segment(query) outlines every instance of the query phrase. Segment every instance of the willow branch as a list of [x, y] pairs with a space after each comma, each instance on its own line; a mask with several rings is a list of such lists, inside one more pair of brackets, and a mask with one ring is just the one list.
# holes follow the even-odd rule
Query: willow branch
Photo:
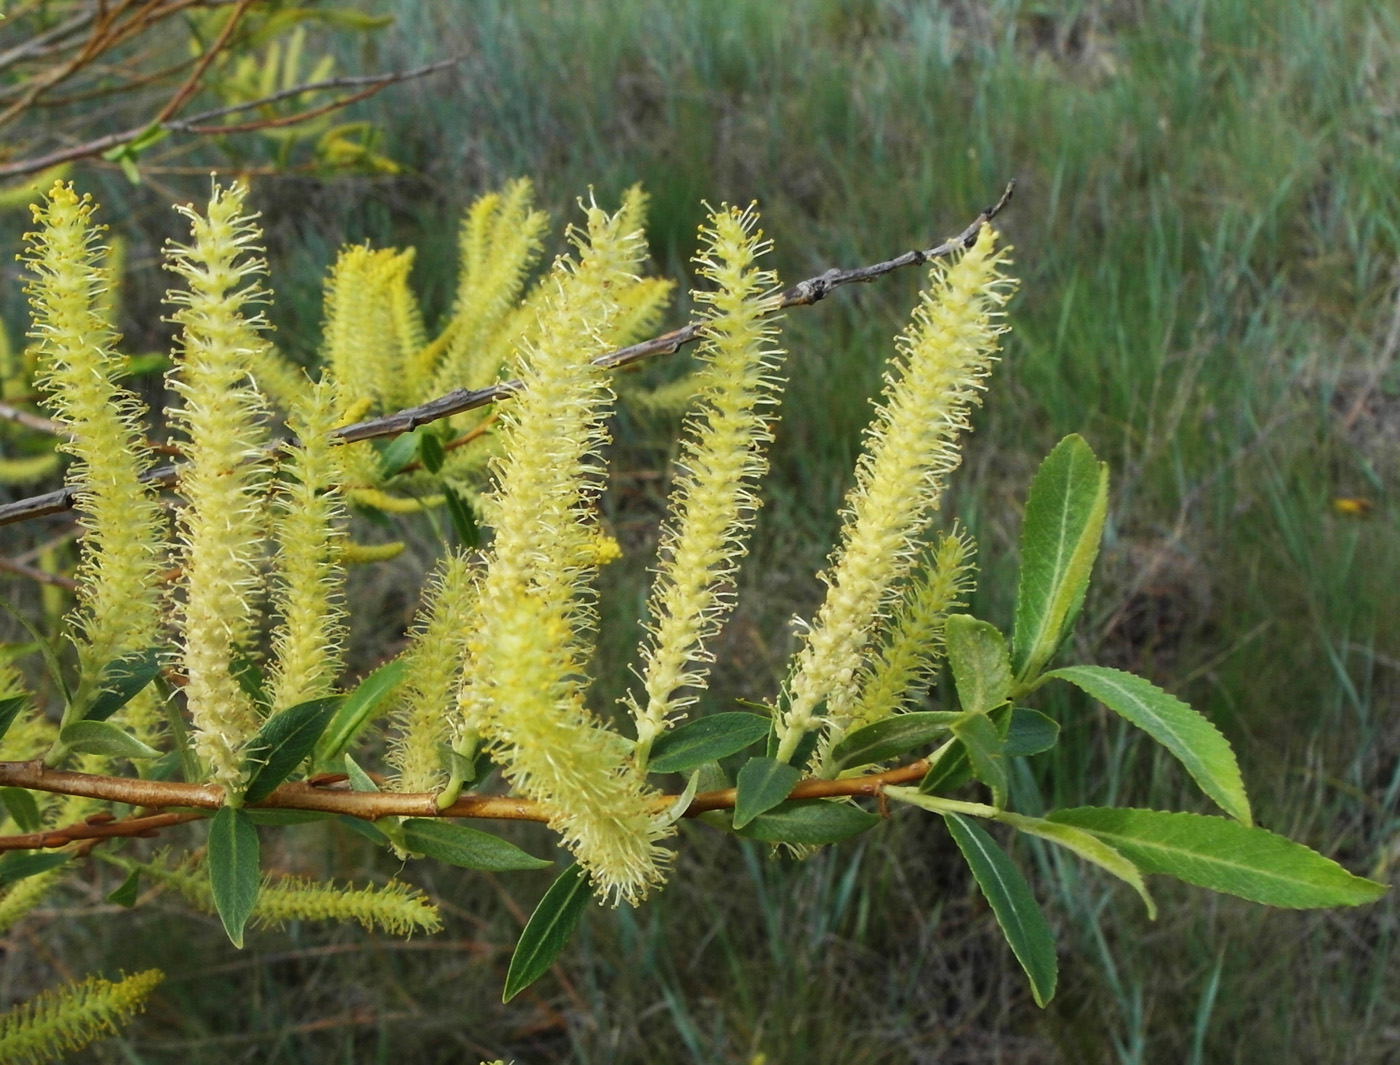
[[[225, 804], [225, 792], [216, 786], [109, 776], [48, 769], [40, 761], [0, 762], [0, 785], [111, 801], [159, 811], [117, 821], [101, 814], [69, 827], [0, 838], [0, 851], [60, 847], [79, 840], [153, 835], [163, 828], [205, 817]], [[549, 822], [557, 812], [534, 800], [504, 796], [464, 795], [446, 809], [438, 810], [435, 793], [355, 792], [342, 783], [329, 787], [310, 782], [284, 783], [264, 799], [245, 807], [252, 810], [281, 810], [343, 814], [370, 821], [385, 817], [438, 817]], [[790, 791], [788, 799], [878, 796], [884, 786], [920, 780], [930, 767], [925, 759], [884, 773], [836, 780], [807, 779]], [[735, 788], [695, 795], [682, 817], [694, 817], [708, 811], [732, 809], [736, 801]], [[668, 809], [680, 796], [666, 794], [656, 799], [657, 810]], [[167, 807], [194, 808], [171, 811]]]
[[[854, 283], [868, 283], [904, 267], [921, 265], [970, 247], [982, 225], [997, 216], [1008, 205], [1016, 185], [1010, 181], [996, 203], [984, 209], [960, 234], [926, 250], [912, 250], [884, 262], [848, 269], [833, 268], [784, 290], [770, 314], [776, 314], [788, 308], [815, 304], [836, 289]], [[333, 433], [336, 442], [347, 443], [400, 435], [427, 424], [510, 397], [524, 386], [518, 379], [475, 390], [457, 389], [428, 402], [390, 414], [343, 427]], [[681, 328], [601, 355], [593, 361], [603, 368], [617, 368], [662, 355], [673, 354], [703, 336], [704, 321], [693, 321]], [[0, 506], [0, 526], [65, 511], [73, 505], [75, 491], [70, 487]], [[173, 487], [178, 477], [178, 467], [170, 466], [150, 471], [141, 479], [158, 487]]]

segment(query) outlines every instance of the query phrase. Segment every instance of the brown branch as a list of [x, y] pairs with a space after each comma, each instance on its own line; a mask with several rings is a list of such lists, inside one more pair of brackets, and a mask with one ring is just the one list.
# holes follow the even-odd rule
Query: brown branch
[[[202, 818], [224, 805], [224, 792], [216, 786], [97, 775], [49, 769], [38, 761], [0, 763], [0, 785], [111, 801], [160, 811], [118, 820], [99, 814], [73, 826], [0, 838], [0, 851], [62, 847], [79, 840], [153, 835], [163, 828]], [[435, 793], [355, 792], [343, 787], [322, 787], [310, 782], [285, 783], [264, 799], [246, 807], [253, 810], [274, 809], [343, 814], [371, 821], [390, 816], [469, 818], [550, 822], [556, 812], [535, 800], [505, 796], [464, 795], [446, 809], [438, 810]], [[835, 780], [806, 779], [789, 793], [789, 799], [879, 796], [884, 786], [920, 780], [930, 767], [925, 759], [879, 774]], [[736, 789], [727, 789], [696, 795], [682, 816], [689, 818], [710, 811], [734, 808]], [[668, 809], [680, 796], [666, 794], [656, 799], [657, 810]], [[166, 807], [191, 807], [195, 810], [166, 811]]]
[[10, 421], [35, 431], [55, 436], [68, 436], [57, 422], [23, 410], [8, 403], [0, 402], [0, 420]]
[[[960, 234], [926, 250], [912, 250], [890, 260], [850, 269], [833, 268], [799, 283], [781, 293], [771, 314], [792, 307], [814, 305], [837, 288], [854, 283], [868, 283], [901, 268], [920, 265], [970, 247], [982, 225], [997, 216], [1008, 205], [1016, 185], [1009, 181], [997, 202], [983, 210]], [[524, 386], [518, 379], [475, 390], [458, 389], [420, 405], [337, 429], [332, 436], [341, 444], [376, 438], [397, 436], [446, 417], [491, 404], [514, 394]], [[705, 322], [693, 321], [681, 328], [597, 357], [594, 364], [614, 369], [660, 355], [672, 354], [701, 337]], [[74, 490], [70, 487], [0, 506], [0, 526], [64, 511], [73, 506]], [[141, 480], [161, 488], [172, 487], [177, 481], [178, 468], [171, 466], [149, 471]]]
[[[304, 93], [370, 86], [376, 91], [392, 84], [425, 76], [459, 62], [457, 57], [406, 70], [373, 75], [336, 77], [291, 87], [255, 100], [205, 111], [184, 119], [158, 122], [159, 129], [172, 133], [236, 132], [237, 126], [203, 128], [204, 124], [223, 116], [253, 109]], [[0, 178], [24, 176], [69, 161], [97, 156], [131, 142], [149, 131], [155, 123], [148, 123], [47, 153], [39, 157], [0, 164]], [[267, 128], [277, 119], [269, 119], [247, 128]], [[336, 106], [345, 106], [362, 96], [356, 95], [338, 102]]]
[[254, 0], [237, 0], [237, 3], [217, 37], [209, 47], [184, 82], [154, 118], [153, 124], [162, 124], [173, 118], [199, 89], [201, 79], [211, 64], [226, 47], [238, 25], [243, 19]]
[[0, 557], [0, 571], [9, 572], [37, 583], [59, 587], [71, 592], [77, 592], [78, 582], [72, 578], [60, 574], [50, 573], [17, 560]]

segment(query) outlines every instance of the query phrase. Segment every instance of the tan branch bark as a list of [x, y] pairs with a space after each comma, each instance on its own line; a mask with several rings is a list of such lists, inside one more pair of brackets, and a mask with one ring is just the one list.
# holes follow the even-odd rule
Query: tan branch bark
[[[159, 811], [120, 820], [102, 814], [68, 827], [0, 838], [0, 851], [62, 847], [79, 840], [155, 835], [160, 829], [206, 817], [224, 804], [223, 790], [207, 785], [106, 776], [48, 769], [39, 761], [0, 763], [0, 785], [111, 801]], [[353, 792], [340, 784], [327, 787], [305, 781], [284, 784], [263, 800], [246, 806], [252, 810], [289, 810], [343, 814], [371, 821], [390, 816], [467, 818], [548, 822], [555, 815], [548, 807], [534, 800], [504, 796], [464, 795], [448, 808], [439, 811], [434, 793]], [[884, 786], [920, 780], [929, 768], [926, 759], [883, 773], [837, 780], [808, 779], [792, 789], [789, 799], [878, 796]], [[704, 812], [734, 808], [735, 788], [696, 795], [682, 816], [692, 818]], [[669, 808], [680, 796], [666, 795], [657, 798], [657, 810]], [[169, 807], [195, 808], [171, 811]]]

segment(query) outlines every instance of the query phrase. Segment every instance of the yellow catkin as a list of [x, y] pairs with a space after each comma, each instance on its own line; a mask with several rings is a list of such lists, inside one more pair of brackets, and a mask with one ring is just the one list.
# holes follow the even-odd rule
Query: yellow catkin
[[919, 542], [937, 508], [948, 477], [960, 462], [959, 437], [967, 427], [970, 410], [978, 403], [1003, 331], [1000, 309], [1015, 285], [1001, 273], [1006, 253], [995, 250], [995, 232], [985, 224], [974, 246], [950, 266], [936, 265], [909, 327], [899, 336], [897, 355], [857, 467], [855, 485], [847, 496], [841, 540], [822, 579], [829, 591], [804, 639], [785, 690], [786, 709], [779, 723], [779, 758], [791, 759], [804, 734], [829, 722], [838, 730], [849, 725], [861, 664], [903, 578], [913, 565]]
[[150, 969], [112, 982], [93, 975], [82, 981], [46, 991], [0, 1016], [0, 1060], [9, 1065], [35, 1065], [55, 1061], [101, 1038], [115, 1034], [145, 1007], [146, 1000], [165, 975], [160, 970]]
[[388, 789], [403, 792], [434, 792], [447, 781], [438, 746], [450, 740], [451, 713], [462, 670], [476, 589], [470, 564], [463, 555], [445, 555], [429, 586], [429, 593], [413, 627], [412, 643], [404, 655], [405, 671], [391, 719], [395, 730], [387, 758], [396, 773]]
[[695, 692], [706, 684], [711, 656], [704, 644], [716, 634], [734, 605], [734, 576], [747, 544], [759, 503], [756, 487], [767, 467], [765, 448], [772, 435], [773, 409], [779, 394], [778, 370], [782, 353], [772, 344], [778, 328], [767, 317], [775, 309], [777, 276], [756, 266], [757, 259], [770, 248], [757, 229], [756, 212], [723, 207], [700, 232], [706, 247], [696, 261], [714, 290], [694, 293], [696, 302], [709, 307], [697, 378], [698, 408], [689, 421], [675, 475], [670, 507], [662, 532], [657, 574], [648, 608], [650, 627], [641, 672], [645, 697], [628, 696], [638, 732], [637, 761], [644, 768], [652, 742], [675, 716], [695, 701]]
[[274, 712], [331, 693], [342, 664], [346, 612], [343, 597], [344, 571], [339, 550], [343, 539], [344, 503], [338, 486], [343, 478], [338, 451], [330, 435], [336, 418], [336, 400], [329, 380], [313, 384], [304, 402], [295, 407], [288, 422], [300, 445], [287, 448], [288, 464], [277, 501], [274, 527], [278, 546], [274, 602], [281, 620], [273, 636], [274, 659], [270, 677], [271, 705]]
[[414, 400], [407, 387], [405, 365], [409, 354], [402, 346], [405, 335], [414, 333], [407, 306], [413, 301], [406, 284], [414, 252], [355, 245], [341, 251], [325, 286], [324, 362], [347, 404], [370, 399], [372, 409], [396, 409]]
[[[138, 479], [153, 463], [142, 429], [143, 404], [117, 382], [124, 366], [103, 300], [111, 282], [98, 241], [103, 229], [93, 224], [91, 198], [78, 196], [71, 185], [59, 183], [50, 190], [45, 203], [32, 208], [39, 229], [29, 235], [25, 260], [32, 278], [27, 288], [33, 311], [32, 336], [38, 360], [37, 383], [65, 436], [58, 446], [75, 457], [68, 473], [84, 533], [78, 574], [79, 602], [72, 618], [82, 674], [75, 704], [92, 694], [101, 670], [114, 659], [148, 650], [157, 643], [160, 623], [160, 570], [164, 561], [164, 519], [154, 491]], [[69, 713], [81, 713], [83, 707], [76, 704]]]
[[[847, 730], [858, 728], [907, 709], [909, 700], [918, 689], [934, 680], [943, 651], [945, 619], [952, 610], [964, 605], [963, 597], [970, 592], [974, 583], [973, 544], [968, 534], [959, 531], [942, 537], [924, 558], [894, 610], [880, 653], [865, 660], [858, 680], [859, 694], [853, 703]], [[825, 738], [826, 749], [839, 741], [841, 733], [832, 729]]]
[[513, 369], [526, 386], [501, 412], [503, 456], [496, 467], [497, 483], [484, 508], [494, 529], [469, 646], [469, 665], [460, 697], [462, 733], [480, 732], [517, 790], [549, 806], [552, 825], [589, 874], [596, 892], [612, 901], [638, 902], [661, 878], [668, 853], [658, 842], [673, 830], [653, 813], [655, 797], [631, 763], [627, 741], [598, 724], [586, 708], [583, 667], [590, 655], [594, 621], [592, 581], [597, 559], [596, 495], [605, 474], [600, 455], [612, 396], [604, 372], [592, 364], [617, 310], [609, 294], [633, 275], [646, 250], [640, 229], [645, 200], [633, 189], [615, 216], [589, 206], [587, 240], [575, 239], [582, 254], [577, 264], [562, 259], [545, 283], [550, 293], [542, 310], [538, 341], [524, 350]]
[[250, 637], [256, 614], [255, 592], [261, 586], [264, 486], [270, 475], [263, 445], [267, 437], [264, 403], [250, 376], [251, 353], [264, 347], [264, 318], [250, 309], [268, 297], [259, 280], [266, 266], [258, 256], [256, 216], [242, 213], [247, 188], [237, 184], [226, 189], [216, 186], [204, 217], [189, 208], [178, 208], [191, 221], [192, 243], [167, 248], [168, 265], [187, 286], [168, 293], [181, 329], [169, 382], [182, 399], [170, 418], [186, 439], [178, 489], [187, 502], [179, 513], [185, 595], [176, 607], [181, 638], [180, 659], [188, 680], [184, 690], [192, 721], [194, 749], [207, 766], [210, 780], [236, 795], [244, 782], [240, 749], [259, 727], [258, 711], [231, 671], [232, 655]]

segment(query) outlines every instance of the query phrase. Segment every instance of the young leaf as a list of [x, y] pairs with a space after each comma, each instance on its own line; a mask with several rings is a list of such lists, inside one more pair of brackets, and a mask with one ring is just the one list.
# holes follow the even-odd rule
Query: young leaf
[[1215, 816], [1139, 809], [1082, 807], [1052, 812], [1046, 820], [1076, 827], [1090, 833], [1116, 849], [1146, 873], [1163, 873], [1205, 888], [1271, 906], [1289, 908], [1321, 908], [1369, 903], [1384, 895], [1389, 886], [1352, 875], [1335, 862], [1302, 845], [1268, 831]]
[[996, 723], [984, 713], [965, 713], [952, 726], [953, 733], [963, 744], [975, 776], [990, 788], [993, 798], [993, 805], [999, 809], [1005, 806], [1007, 794], [1007, 780], [1003, 739]]
[[64, 677], [62, 666], [54, 649], [34, 624], [4, 599], [0, 599], [0, 607], [12, 616], [31, 636], [44, 661], [47, 672], [55, 687], [62, 696], [65, 705], [71, 703], [72, 694]]
[[42, 817], [37, 803], [32, 793], [24, 789], [16, 787], [0, 787], [0, 800], [9, 816], [21, 831], [26, 833], [38, 831], [42, 826]]
[[419, 449], [421, 461], [425, 469], [432, 474], [439, 473], [445, 461], [445, 454], [442, 443], [434, 432], [429, 430], [422, 433]]
[[572, 865], [562, 873], [542, 898], [523, 930], [511, 959], [503, 991], [503, 1002], [507, 1002], [542, 976], [562, 950], [575, 928], [590, 896], [586, 873], [580, 865]]
[[1051, 931], [1024, 878], [987, 832], [965, 815], [945, 812], [943, 816], [958, 847], [967, 861], [1011, 948], [1029, 978], [1036, 1005], [1043, 1007], [1053, 998], [1057, 974], [1057, 960]]
[[1056, 670], [1047, 675], [1069, 681], [1153, 737], [1178, 759], [1205, 793], [1230, 815], [1246, 825], [1251, 823], [1250, 809], [1239, 767], [1230, 745], [1210, 721], [1182, 701], [1134, 674], [1099, 666], [1075, 666]]
[[962, 710], [975, 714], [984, 714], [1008, 701], [1012, 680], [1009, 657], [1004, 638], [995, 626], [967, 615], [952, 615], [947, 618], [945, 631], [946, 653], [953, 675]]
[[10, 851], [0, 856], [0, 887], [55, 868], [67, 862], [73, 855], [67, 851]]
[[1034, 479], [1027, 500], [1021, 540], [1021, 563], [1013, 640], [1013, 667], [1018, 683], [1033, 681], [1067, 634], [1083, 602], [1107, 513], [1107, 470], [1079, 435], [1065, 437], [1042, 463]]
[[692, 802], [699, 789], [699, 784], [704, 772], [702, 768], [697, 768], [690, 773], [687, 786], [666, 811], [663, 821], [666, 825], [673, 824], [682, 818]]
[[132, 759], [157, 758], [160, 753], [109, 722], [101, 721], [79, 720], [63, 727], [59, 736], [60, 743], [72, 751]]
[[893, 759], [910, 751], [925, 746], [949, 731], [951, 723], [959, 717], [959, 713], [946, 711], [928, 711], [897, 714], [858, 729], [845, 736], [831, 751], [830, 760], [833, 767], [838, 771]]
[[1090, 833], [1070, 825], [1004, 812], [997, 816], [999, 820], [1019, 830], [1062, 846], [1125, 881], [1139, 894], [1147, 910], [1149, 919], [1155, 920], [1157, 913], [1155, 903], [1148, 892], [1140, 870], [1123, 855]]
[[160, 673], [159, 648], [150, 648], [141, 654], [109, 663], [103, 670], [98, 683], [99, 691], [84, 716], [87, 721], [105, 721], [146, 687]]
[[1059, 724], [1044, 714], [1027, 708], [1017, 707], [1012, 709], [1005, 740], [1004, 755], [1008, 758], [1029, 756], [1051, 749], [1058, 740]]
[[783, 802], [802, 777], [802, 771], [796, 767], [768, 757], [753, 757], [739, 770], [736, 780], [737, 791], [733, 817], [733, 826], [736, 830], [742, 828], [756, 817]]
[[814, 846], [839, 842], [867, 830], [880, 821], [880, 817], [851, 804], [817, 799], [787, 801], [756, 817], [737, 830], [739, 835], [764, 842]]
[[136, 869], [132, 869], [122, 883], [108, 895], [106, 901], [127, 908], [133, 907], [136, 903], [139, 891], [140, 871]]
[[243, 797], [246, 802], [258, 802], [267, 796], [290, 775], [312, 750], [342, 701], [342, 696], [329, 696], [297, 704], [275, 715], [266, 721], [245, 749], [244, 763], [252, 773]]
[[401, 659], [395, 659], [371, 672], [345, 697], [317, 745], [315, 762], [319, 766], [332, 765], [338, 761], [377, 708], [397, 687], [402, 678], [407, 664]]
[[510, 843], [493, 835], [443, 820], [430, 818], [409, 818], [402, 822], [404, 844], [408, 850], [463, 868], [502, 871], [542, 868], [553, 863], [532, 856]]
[[921, 781], [918, 790], [926, 795], [948, 792], [962, 785], [972, 776], [972, 769], [966, 746], [961, 741], [954, 741], [940, 750], [931, 761], [930, 768]]
[[772, 725], [769, 718], [745, 712], [727, 712], [700, 717], [658, 737], [652, 747], [647, 770], [659, 773], [686, 772], [704, 763], [738, 753], [764, 737]]
[[342, 759], [349, 783], [353, 791], [360, 792], [379, 792], [379, 787], [351, 755], [345, 754]]
[[380, 452], [380, 469], [382, 478], [387, 479], [395, 475], [410, 463], [419, 457], [421, 443], [425, 431], [421, 428], [403, 433], [384, 446]]
[[20, 694], [0, 699], [0, 739], [2, 739], [26, 703], [27, 696]]
[[469, 551], [479, 548], [481, 538], [479, 525], [470, 502], [459, 494], [449, 485], [444, 482], [442, 488], [446, 507], [455, 533], [460, 544]]
[[256, 828], [242, 809], [225, 806], [219, 809], [211, 822], [207, 850], [207, 863], [214, 904], [227, 934], [235, 947], [242, 949], [244, 927], [256, 901], [260, 887], [260, 869], [259, 842]]

